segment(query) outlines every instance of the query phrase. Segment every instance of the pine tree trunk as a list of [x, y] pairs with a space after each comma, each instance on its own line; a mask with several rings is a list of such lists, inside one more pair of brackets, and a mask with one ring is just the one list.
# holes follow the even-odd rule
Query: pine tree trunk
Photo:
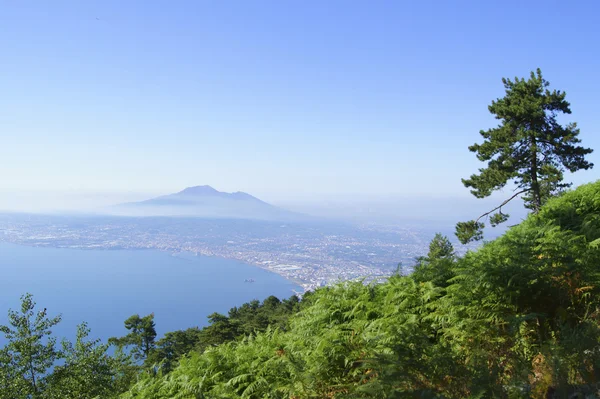
[[32, 379], [32, 385], [33, 389], [34, 397], [37, 397], [38, 390], [36, 381], [34, 369], [32, 361], [29, 362], [29, 363], [31, 379]]
[[531, 139], [531, 151], [532, 155], [531, 164], [531, 180], [532, 178], [531, 187], [532, 192], [533, 212], [537, 213], [541, 207], [541, 196], [539, 183], [538, 178], [537, 150], [537, 145], [535, 137], [532, 134]]

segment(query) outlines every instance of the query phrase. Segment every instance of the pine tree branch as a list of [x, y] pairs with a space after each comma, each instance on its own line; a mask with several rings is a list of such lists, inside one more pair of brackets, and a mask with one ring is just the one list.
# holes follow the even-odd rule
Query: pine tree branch
[[477, 223], [481, 219], [489, 215], [497, 210], [499, 210], [509, 202], [519, 195], [529, 191], [531, 191], [531, 189], [525, 189], [516, 193], [509, 198], [507, 199], [501, 204], [495, 208], [485, 213], [478, 217], [475, 221]]

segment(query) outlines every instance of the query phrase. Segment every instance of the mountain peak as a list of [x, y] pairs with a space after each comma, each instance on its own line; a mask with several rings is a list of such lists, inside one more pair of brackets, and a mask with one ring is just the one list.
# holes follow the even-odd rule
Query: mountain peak
[[191, 195], [212, 195], [220, 193], [220, 192], [208, 185], [205, 185], [201, 186], [196, 186], [188, 187], [176, 194]]
[[306, 216], [285, 210], [269, 204], [247, 193], [239, 191], [231, 193], [221, 192], [208, 185], [188, 187], [176, 193], [165, 195], [139, 202], [122, 204], [122, 209], [127, 210], [128, 215], [159, 216], [185, 216], [217, 218], [249, 219], [279, 221], [299, 221], [304, 220]]

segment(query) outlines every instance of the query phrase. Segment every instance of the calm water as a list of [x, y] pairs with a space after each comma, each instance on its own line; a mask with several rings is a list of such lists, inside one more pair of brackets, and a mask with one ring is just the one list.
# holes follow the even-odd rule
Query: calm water
[[[50, 315], [63, 314], [63, 321], [54, 329], [58, 336], [73, 337], [76, 325], [83, 321], [87, 321], [92, 331], [92, 336], [106, 340], [109, 336], [125, 335], [123, 321], [132, 314], [144, 315], [154, 312], [159, 336], [168, 331], [207, 324], [206, 317], [213, 312], [226, 313], [229, 308], [240, 305], [253, 299], [261, 300], [272, 294], [282, 299], [291, 296], [299, 287], [277, 275], [236, 261], [191, 255], [177, 256], [158, 251], [120, 250], [84, 250], [29, 247], [0, 243], [0, 324], [6, 324], [8, 308], [18, 308], [20, 296], [28, 291], [33, 294], [39, 308], [47, 308]], [[252, 284], [243, 281], [250, 278], [255, 279]]]

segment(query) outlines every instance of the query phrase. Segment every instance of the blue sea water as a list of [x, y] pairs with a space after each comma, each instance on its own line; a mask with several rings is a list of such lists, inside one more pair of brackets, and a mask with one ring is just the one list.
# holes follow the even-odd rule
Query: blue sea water
[[[27, 292], [32, 294], [40, 309], [47, 308], [49, 315], [62, 314], [63, 321], [53, 329], [58, 337], [74, 338], [76, 325], [86, 320], [92, 331], [91, 336], [106, 341], [108, 337], [125, 335], [124, 320], [133, 314], [145, 315], [154, 312], [156, 325], [159, 336], [169, 331], [207, 325], [207, 316], [214, 312], [226, 313], [229, 309], [254, 299], [262, 300], [271, 295], [275, 295], [281, 299], [290, 297], [299, 287], [278, 275], [237, 261], [186, 254], [175, 256], [169, 253], [150, 250], [87, 250], [31, 247], [0, 243], [0, 324], [6, 324], [8, 308], [18, 309], [20, 296]], [[253, 283], [244, 282], [253, 278]]]

